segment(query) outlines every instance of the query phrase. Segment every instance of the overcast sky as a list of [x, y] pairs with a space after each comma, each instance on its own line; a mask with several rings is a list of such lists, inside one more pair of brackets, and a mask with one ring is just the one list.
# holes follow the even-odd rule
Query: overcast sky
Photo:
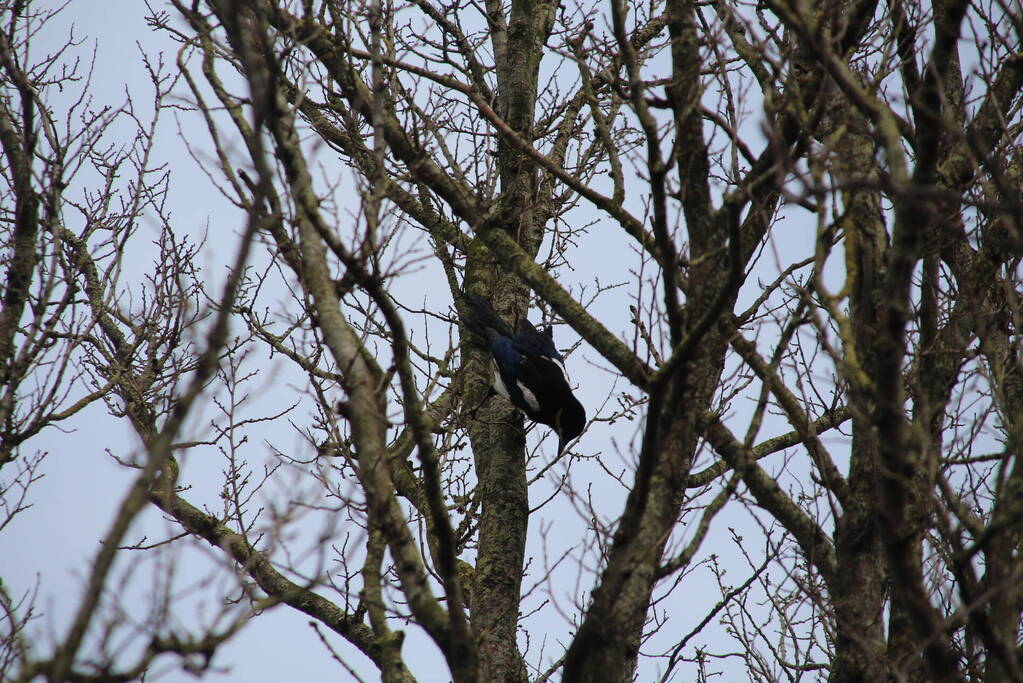
[[[70, 431], [47, 430], [29, 446], [49, 453], [43, 469], [46, 477], [35, 485], [30, 501], [35, 507], [21, 514], [0, 537], [0, 571], [11, 594], [17, 595], [40, 583], [39, 603], [47, 617], [32, 626], [44, 644], [63, 634], [79, 598], [82, 580], [132, 476], [104, 452], [108, 448], [123, 457], [137, 449], [137, 440], [127, 425], [106, 418], [103, 404], [96, 404], [68, 425]], [[141, 60], [142, 51], [154, 58], [161, 53], [172, 68], [177, 47], [144, 25], [144, 5], [136, 0], [75, 0], [45, 32], [46, 40], [63, 42], [72, 26], [77, 37], [86, 41], [77, 51], [87, 57], [95, 44], [96, 62], [90, 93], [97, 104], [122, 102], [127, 88], [145, 117], [153, 92]], [[214, 662], [231, 681], [346, 680], [347, 674], [333, 661], [302, 615], [287, 608], [277, 608], [252, 621], [242, 634], [220, 650]], [[232, 258], [244, 217], [224, 201], [197, 167], [177, 133], [180, 124], [190, 143], [203, 148], [209, 136], [194, 117], [184, 113], [179, 119], [164, 118], [157, 155], [173, 169], [169, 199], [175, 228], [183, 234], [208, 235], [202, 263], [215, 281]], [[532, 581], [542, 574], [543, 544], [551, 535], [578, 540], [584, 533], [584, 522], [568, 502], [559, 501], [540, 512], [531, 522]], [[613, 389], [615, 378], [596, 354], [585, 348], [569, 359], [569, 372], [582, 387], [580, 396], [591, 410]], [[222, 463], [211, 448], [188, 456], [182, 479], [191, 487], [188, 499], [215, 507]], [[735, 505], [718, 519], [701, 555], [716, 553], [735, 568], [731, 583], [739, 584], [746, 576], [727, 527], [738, 525], [754, 538], [758, 536], [743, 508]], [[693, 616], [693, 625], [719, 597], [708, 571], [698, 571], [686, 578], [686, 585], [659, 608]], [[612, 442], [605, 427], [597, 426], [583, 437], [579, 450], [607, 453], [609, 467], [624, 471], [630, 461], [626, 447], [637, 425], [625, 426], [616, 432], [619, 443]], [[580, 280], [607, 270], [621, 272], [622, 252], [598, 241], [582, 246], [576, 257]], [[303, 380], [286, 374], [278, 361], [267, 361], [265, 374], [251, 384], [256, 403], [271, 405], [282, 382], [299, 391]], [[449, 680], [443, 660], [426, 638], [411, 636], [405, 647], [409, 662], [436, 661], [436, 672], [416, 667], [413, 672], [424, 682]], [[190, 548], [179, 558], [183, 584], [200, 583], [217, 574], [219, 560], [212, 553]], [[179, 530], [150, 508], [128, 534], [130, 540], [167, 538]], [[628, 292], [606, 296], [595, 314], [622, 321], [615, 331], [623, 329]], [[144, 572], [124, 589], [125, 603], [138, 613], [144, 612], [148, 584]], [[379, 678], [367, 660], [334, 636], [329, 641], [370, 681]], [[805, 249], [812, 241], [813, 225], [794, 223], [774, 248], [786, 248], [785, 240]], [[280, 448], [303, 448], [302, 441], [283, 424], [261, 437]], [[609, 517], [621, 510], [622, 490], [606, 484], [594, 490]], [[257, 467], [271, 458], [266, 441], [254, 440], [247, 445], [247, 455]], [[422, 295], [445, 311], [450, 302], [448, 293], [442, 287]], [[215, 614], [216, 604], [200, 604], [216, 591], [193, 598], [197, 614]], [[534, 647], [545, 635], [546, 624], [535, 619], [529, 623]], [[158, 680], [195, 680], [172, 665]], [[537, 505], [552, 489], [547, 483], [531, 489], [531, 504]], [[772, 271], [774, 259], [769, 248], [761, 262], [766, 273]], [[125, 553], [116, 569], [123, 572], [135, 557]], [[559, 332], [559, 347], [575, 341], [568, 332]], [[547, 645], [552, 656], [558, 656], [565, 642]], [[562, 597], [568, 605], [574, 587], [570, 581]], [[144, 273], [147, 262], [141, 258], [132, 266]], [[550, 630], [565, 633], [564, 618]], [[782, 428], [768, 423], [764, 437]], [[192, 425], [200, 431], [202, 419]]]

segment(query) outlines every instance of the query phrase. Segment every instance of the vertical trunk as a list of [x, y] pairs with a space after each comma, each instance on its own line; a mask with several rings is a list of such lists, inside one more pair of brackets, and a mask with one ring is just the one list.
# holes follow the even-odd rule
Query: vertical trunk
[[[869, 396], [854, 396], [853, 438], [849, 477], [849, 498], [836, 522], [835, 544], [839, 570], [830, 588], [834, 607], [835, 629], [835, 660], [830, 679], [834, 683], [881, 681], [885, 678], [882, 611], [885, 588], [885, 570], [877, 523], [876, 501], [880, 464], [878, 436], [872, 421], [872, 402]], [[846, 355], [854, 357], [868, 373], [876, 361], [873, 351], [873, 340], [877, 332], [877, 305], [883, 283], [887, 240], [876, 191], [862, 190], [844, 193], [847, 276], [850, 284], [851, 322], [854, 330], [853, 349], [846, 349]], [[843, 136], [836, 151], [834, 172], [840, 180], [867, 179], [874, 173], [873, 142], [865, 133], [866, 121], [851, 112], [845, 122], [854, 131]]]
[[[5, 290], [0, 307], [0, 468], [13, 459], [15, 443], [9, 443], [3, 438], [15, 405], [17, 388], [26, 370], [17, 363], [15, 341], [27, 300], [38, 257], [36, 247], [39, 224], [39, 198], [32, 186], [32, 167], [36, 136], [35, 124], [35, 103], [32, 97], [32, 88], [25, 76], [8, 58], [4, 76], [14, 82], [20, 92], [20, 120], [16, 120], [17, 114], [8, 107], [19, 100], [12, 97], [0, 102], [0, 146], [4, 151], [4, 164], [9, 165], [14, 197], [14, 219], [9, 241], [11, 251], [3, 284]], [[9, 56], [10, 47], [3, 36], [2, 48], [4, 56]]]
[[[472, 630], [481, 658], [480, 681], [522, 683], [528, 676], [518, 648], [517, 631], [529, 507], [525, 463], [525, 440], [521, 415], [502, 400], [490, 400], [471, 429], [481, 504], [478, 555], [473, 588]], [[540, 0], [515, 0], [507, 17], [500, 2], [487, 2], [498, 82], [498, 111], [512, 129], [531, 141], [541, 55], [552, 24], [554, 5]], [[501, 190], [497, 200], [502, 210], [493, 224], [478, 227], [483, 230], [505, 230], [533, 257], [537, 253], [545, 227], [537, 221], [533, 205], [538, 180], [535, 165], [515, 146], [499, 138], [497, 153]], [[511, 321], [527, 314], [530, 293], [519, 278], [492, 263], [471, 262], [466, 276], [470, 286], [489, 293], [497, 311]], [[475, 405], [484, 398], [492, 371], [486, 359], [478, 356], [478, 376], [483, 378], [475, 391], [466, 392]]]
[[[470, 431], [476, 462], [481, 513], [477, 559], [472, 590], [471, 628], [480, 656], [480, 681], [519, 682], [526, 680], [526, 672], [517, 648], [517, 623], [529, 507], [525, 471], [525, 437], [520, 413], [504, 401], [491, 399], [479, 410], [478, 417]], [[483, 361], [483, 373], [491, 372], [489, 362]]]

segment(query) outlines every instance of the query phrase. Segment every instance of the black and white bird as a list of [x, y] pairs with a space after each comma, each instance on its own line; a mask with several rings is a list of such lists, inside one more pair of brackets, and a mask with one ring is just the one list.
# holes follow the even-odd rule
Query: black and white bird
[[572, 392], [562, 356], [554, 346], [552, 329], [548, 327], [541, 333], [525, 318], [519, 320], [516, 332], [497, 314], [488, 300], [478, 295], [468, 294], [464, 297], [466, 314], [464, 321], [467, 327], [485, 343], [493, 361], [494, 375], [491, 385], [494, 391], [511, 402], [533, 421], [550, 426], [558, 436], [558, 455], [562, 452], [566, 444], [578, 436], [583, 430], [586, 421], [585, 410]]

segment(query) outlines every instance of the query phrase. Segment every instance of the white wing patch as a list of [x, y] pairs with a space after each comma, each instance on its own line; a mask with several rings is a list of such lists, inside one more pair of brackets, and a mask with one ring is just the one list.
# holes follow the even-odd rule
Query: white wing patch
[[539, 412], [540, 408], [540, 405], [535, 395], [531, 392], [529, 388], [521, 382], [516, 382], [519, 389], [521, 391], [526, 402], [534, 412]]
[[566, 382], [571, 387], [571, 382], [568, 375], [567, 370], [562, 360], [555, 358], [550, 358], [549, 360], [553, 361], [553, 362], [563, 375]]
[[510, 395], [498, 370], [496, 362], [493, 362], [494, 374], [492, 385], [493, 389], [500, 395], [509, 401], [511, 400]]

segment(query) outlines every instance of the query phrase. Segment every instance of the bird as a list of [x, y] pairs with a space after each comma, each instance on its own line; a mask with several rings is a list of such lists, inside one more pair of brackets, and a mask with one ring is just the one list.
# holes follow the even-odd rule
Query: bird
[[566, 445], [582, 433], [586, 420], [585, 409], [573, 394], [563, 358], [554, 345], [552, 328], [548, 325], [541, 333], [525, 318], [520, 319], [515, 332], [496, 312], [486, 298], [473, 294], [464, 294], [465, 314], [463, 318], [464, 325], [480, 339], [480, 344], [490, 353], [494, 371], [492, 386], [493, 391], [508, 400], [533, 421], [551, 427], [558, 436], [558, 456], [562, 453]]

